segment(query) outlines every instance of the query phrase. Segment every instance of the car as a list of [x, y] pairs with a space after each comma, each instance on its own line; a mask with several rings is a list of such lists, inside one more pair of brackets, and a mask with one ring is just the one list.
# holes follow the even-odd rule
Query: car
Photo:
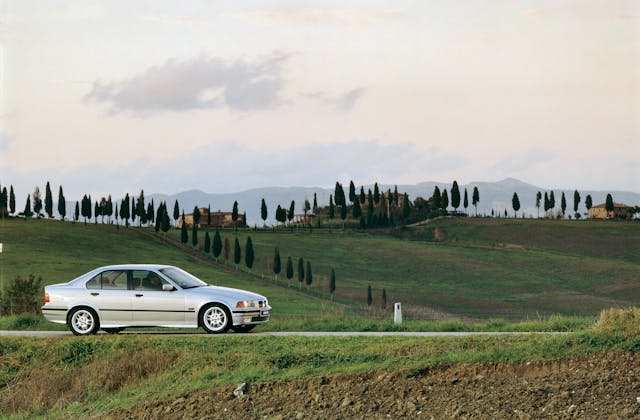
[[44, 292], [43, 316], [49, 321], [68, 325], [72, 333], [80, 336], [94, 334], [101, 329], [108, 333], [117, 333], [128, 327], [157, 327], [190, 328], [202, 327], [207, 333], [218, 334], [231, 330], [241, 333], [249, 332], [257, 325], [269, 322], [271, 309], [266, 297], [244, 290], [210, 285], [191, 274], [175, 266], [154, 264], [107, 265], [95, 269], [68, 282], [46, 286]]

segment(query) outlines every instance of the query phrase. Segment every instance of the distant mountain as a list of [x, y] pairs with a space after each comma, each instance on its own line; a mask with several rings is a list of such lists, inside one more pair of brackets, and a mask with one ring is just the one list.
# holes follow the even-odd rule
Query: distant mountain
[[[248, 223], [252, 225], [261, 223], [260, 208], [262, 197], [266, 201], [268, 209], [268, 223], [274, 223], [275, 208], [280, 205], [288, 209], [292, 200], [295, 200], [296, 215], [302, 212], [304, 202], [307, 198], [312, 206], [315, 192], [319, 206], [329, 205], [329, 196], [333, 194], [333, 188], [309, 187], [267, 187], [226, 194], [208, 193], [198, 190], [190, 190], [170, 195], [156, 193], [146, 197], [149, 201], [152, 197], [156, 204], [166, 200], [171, 214], [176, 199], [180, 205], [180, 212], [191, 213], [194, 206], [205, 207], [210, 205], [212, 211], [231, 211], [234, 201], [238, 201], [239, 213], [246, 212]], [[504, 215], [505, 208], [511, 216], [513, 212], [511, 202], [514, 191], [518, 194], [521, 207], [519, 214], [536, 216], [535, 198], [538, 190], [542, 193], [551, 191], [510, 177], [497, 182], [474, 182], [459, 185], [461, 193], [461, 205], [459, 210], [463, 210], [462, 203], [465, 187], [468, 191], [469, 205], [468, 212], [475, 213], [471, 204], [473, 188], [477, 186], [480, 196], [478, 207], [478, 214], [490, 214], [492, 209]], [[622, 191], [579, 191], [581, 198], [578, 212], [585, 214], [584, 199], [590, 194], [595, 205], [605, 202], [606, 194], [611, 193], [615, 201], [631, 205], [640, 205], [640, 194]], [[451, 183], [435, 182], [424, 182], [414, 185], [398, 185], [398, 192], [407, 193], [412, 201], [419, 197], [430, 198], [436, 185], [441, 189], [447, 189], [450, 195]], [[556, 189], [554, 191], [556, 205], [555, 210], [560, 210], [561, 196], [565, 192], [567, 206], [566, 214], [573, 214], [573, 200], [574, 190]], [[395, 185], [378, 184], [380, 191], [394, 190]], [[373, 191], [373, 185], [363, 185], [366, 193], [370, 187]], [[348, 185], [342, 185], [348, 195]], [[361, 185], [356, 185], [358, 192]], [[541, 202], [541, 214], [543, 210]]]

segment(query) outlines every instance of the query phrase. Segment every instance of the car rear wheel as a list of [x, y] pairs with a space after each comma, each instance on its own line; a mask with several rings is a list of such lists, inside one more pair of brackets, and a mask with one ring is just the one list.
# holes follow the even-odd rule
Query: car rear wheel
[[116, 334], [124, 330], [124, 328], [118, 327], [116, 328], [102, 328], [103, 331], [110, 334]]
[[232, 326], [231, 328], [234, 332], [239, 333], [247, 333], [255, 328], [256, 325], [240, 325], [236, 326]]
[[229, 328], [231, 323], [231, 316], [228, 310], [220, 304], [212, 304], [207, 306], [201, 311], [200, 320], [200, 324], [204, 330], [208, 333], [218, 334], [226, 332]]
[[73, 310], [69, 316], [69, 327], [73, 334], [78, 336], [94, 334], [99, 330], [99, 320], [97, 315], [91, 308], [79, 308], [74, 310]]

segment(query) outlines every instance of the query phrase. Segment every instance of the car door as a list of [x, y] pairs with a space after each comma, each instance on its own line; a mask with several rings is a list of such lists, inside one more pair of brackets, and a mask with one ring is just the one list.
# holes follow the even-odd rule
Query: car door
[[[133, 321], [135, 325], [144, 326], [181, 326], [185, 324], [185, 298], [182, 290], [175, 289], [171, 291], [162, 290], [163, 284], [170, 284], [170, 282], [158, 273], [151, 270], [131, 270], [134, 296], [132, 301], [133, 309]], [[159, 277], [160, 283], [155, 285], [150, 278], [155, 275]]]
[[98, 310], [101, 325], [112, 325], [110, 324], [125, 325], [130, 324], [132, 320], [132, 291], [128, 289], [128, 283], [127, 270], [106, 270], [96, 275], [86, 283], [88, 301], [92, 303]]

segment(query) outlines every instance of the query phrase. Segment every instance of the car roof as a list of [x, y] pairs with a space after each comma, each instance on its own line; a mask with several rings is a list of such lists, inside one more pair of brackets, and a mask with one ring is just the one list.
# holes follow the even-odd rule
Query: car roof
[[116, 265], [110, 265], [96, 268], [96, 269], [90, 271], [99, 271], [111, 269], [141, 269], [156, 270], [160, 269], [174, 267], [170, 265], [160, 264], [118, 264]]

